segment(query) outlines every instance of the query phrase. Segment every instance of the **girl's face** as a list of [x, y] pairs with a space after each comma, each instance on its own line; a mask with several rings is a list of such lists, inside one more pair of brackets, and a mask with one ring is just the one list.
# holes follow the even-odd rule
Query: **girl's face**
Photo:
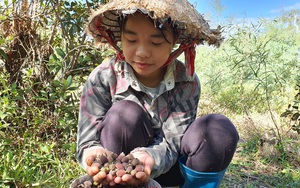
[[172, 50], [174, 39], [172, 28], [167, 24], [164, 25], [161, 30], [160, 30], [154, 26], [154, 22], [145, 15], [137, 12], [137, 13], [128, 16], [127, 20], [123, 29], [121, 38], [122, 44], [122, 49], [126, 60], [132, 67], [134, 71], [137, 78], [146, 86], [151, 87], [157, 87], [162, 80], [164, 76], [165, 70], [162, 66], [164, 65], [170, 54]]

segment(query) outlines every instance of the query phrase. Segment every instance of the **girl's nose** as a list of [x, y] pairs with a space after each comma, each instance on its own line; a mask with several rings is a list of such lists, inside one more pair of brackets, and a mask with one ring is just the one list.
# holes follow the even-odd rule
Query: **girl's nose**
[[150, 57], [150, 53], [151, 55], [150, 51], [151, 51], [148, 45], [146, 44], [141, 44], [137, 47], [136, 51], [136, 55], [140, 57]]

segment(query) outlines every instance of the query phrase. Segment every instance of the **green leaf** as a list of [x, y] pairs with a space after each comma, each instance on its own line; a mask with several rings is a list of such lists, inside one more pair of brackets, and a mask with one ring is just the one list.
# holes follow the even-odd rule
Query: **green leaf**
[[[6, 40], [5, 39], [1, 37], [0, 40], [0, 45], [2, 45], [6, 43]], [[0, 14], [0, 19], [1, 21], [4, 20], [1, 16]]]
[[1, 49], [0, 50], [0, 55], [6, 60], [8, 60], [8, 57], [6, 53]]
[[7, 163], [11, 163], [13, 158], [13, 154], [9, 151], [6, 155], [6, 161]]
[[35, 96], [34, 99], [40, 101], [48, 101], [48, 98], [43, 97], [39, 96]]
[[69, 91], [73, 91], [78, 89], [78, 87], [69, 87], [68, 89]]
[[[0, 136], [3, 138], [7, 137], [6, 136], [5, 132], [1, 131], [0, 132]], [[6, 125], [2, 126], [4, 125], [0, 122], [0, 127], [3, 127]]]
[[52, 84], [55, 88], [57, 87], [61, 87], [63, 84], [59, 81], [58, 80], [54, 80]]
[[48, 93], [46, 91], [42, 90], [40, 92], [43, 97], [48, 97]]
[[67, 87], [69, 87], [72, 83], [72, 76], [70, 74], [67, 79]]
[[62, 49], [58, 48], [56, 48], [56, 52], [61, 58], [65, 58], [66, 54], [65, 53]]
[[61, 82], [64, 89], [65, 87], [65, 90], [68, 86], [68, 81], [65, 79], [64, 78]]
[[9, 91], [10, 90], [7, 86], [5, 80], [1, 80], [2, 86], [4, 89], [4, 90]]
[[55, 54], [51, 54], [49, 58], [49, 61], [52, 63], [56, 62], [57, 60], [58, 62], [58, 59], [56, 55]]

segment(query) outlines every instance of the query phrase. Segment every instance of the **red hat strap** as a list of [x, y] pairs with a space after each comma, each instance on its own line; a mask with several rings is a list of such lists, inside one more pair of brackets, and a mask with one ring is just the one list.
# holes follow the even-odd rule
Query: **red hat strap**
[[96, 23], [96, 28], [100, 35], [102, 37], [118, 52], [116, 57], [115, 62], [117, 62], [119, 60], [125, 60], [125, 58], [123, 52], [119, 47], [116, 42], [112, 31], [105, 29], [102, 27], [101, 18], [99, 18]]
[[197, 42], [195, 41], [187, 42], [185, 41], [180, 44], [180, 46], [176, 50], [171, 53], [168, 59], [164, 65], [165, 66], [166, 66], [182, 54], [183, 51], [185, 55], [185, 61], [186, 73], [187, 75], [192, 77], [194, 73], [194, 63], [196, 54], [196, 50]]
[[100, 16], [98, 20], [97, 20], [95, 24], [96, 28], [99, 33], [98, 35], [99, 35], [104, 38], [107, 42], [119, 52], [122, 50], [117, 45], [117, 44], [115, 40], [115, 39], [114, 35], [112, 31], [104, 28], [102, 25], [102, 19]]

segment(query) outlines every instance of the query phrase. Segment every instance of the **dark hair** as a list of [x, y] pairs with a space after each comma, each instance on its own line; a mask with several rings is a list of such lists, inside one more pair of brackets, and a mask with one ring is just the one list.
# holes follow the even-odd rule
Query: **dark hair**
[[[174, 42], [176, 40], [179, 34], [177, 29], [177, 25], [172, 23], [171, 17], [170, 19], [169, 17], [167, 21], [168, 25], [171, 27], [173, 34], [174, 38]], [[163, 34], [164, 27], [163, 29], [163, 24], [162, 24], [158, 21], [154, 22], [156, 23], [156, 28], [158, 28], [166, 41], [169, 43], [170, 43], [165, 36], [164, 32]], [[150, 19], [152, 20], [151, 17]]]
[[[164, 29], [163, 24], [156, 20], [154, 20], [149, 16], [148, 15], [149, 20], [150, 20], [155, 23], [155, 27], [159, 29], [164, 39], [169, 43], [171, 43], [166, 37], [164, 32], [165, 28]], [[171, 18], [168, 18], [167, 21], [168, 24], [171, 28], [173, 33], [174, 39], [175, 41], [178, 37], [179, 33], [177, 29], [177, 25], [172, 22]], [[120, 26], [120, 32], [122, 33], [125, 27], [126, 23], [128, 19], [128, 16], [123, 17], [121, 16], [120, 15], [118, 22]], [[143, 14], [142, 11], [141, 13]]]

